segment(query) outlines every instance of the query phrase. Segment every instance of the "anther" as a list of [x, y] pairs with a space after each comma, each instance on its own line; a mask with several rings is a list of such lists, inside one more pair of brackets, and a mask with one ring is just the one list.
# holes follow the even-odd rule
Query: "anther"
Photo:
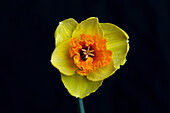
[[88, 46], [87, 49], [81, 49], [81, 50], [83, 54], [81, 57], [83, 60], [87, 60], [88, 57], [91, 56], [89, 57], [94, 57], [94, 54], [91, 52], [94, 52], [94, 50], [90, 50], [90, 46]]

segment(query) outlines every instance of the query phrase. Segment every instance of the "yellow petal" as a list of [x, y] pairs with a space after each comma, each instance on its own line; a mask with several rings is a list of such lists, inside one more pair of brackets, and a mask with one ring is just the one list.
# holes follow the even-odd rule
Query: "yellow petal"
[[87, 76], [87, 80], [88, 79], [92, 81], [96, 81], [105, 80], [103, 79], [107, 78], [113, 74], [116, 70], [116, 67], [115, 69], [114, 64], [112, 60], [109, 64], [104, 67], [100, 68], [99, 66], [94, 72], [90, 72]]
[[67, 19], [61, 22], [60, 23], [57, 28], [55, 32], [55, 44], [56, 46], [61, 42], [66, 39], [68, 39], [72, 37], [72, 33], [78, 24], [77, 21], [76, 21], [72, 18], [68, 18], [70, 19]]
[[61, 75], [62, 81], [65, 87], [71, 95], [76, 97], [83, 98], [86, 96], [87, 96], [91, 93], [95, 92], [102, 84], [102, 81], [96, 81], [98, 82], [88, 80], [85, 76], [80, 75], [76, 73], [77, 74], [75, 74], [72, 76], [66, 76], [62, 74]]
[[93, 17], [89, 18], [83, 21], [79, 24], [77, 26], [75, 30], [74, 30], [72, 35], [74, 39], [75, 37], [78, 38], [79, 38], [81, 34], [96, 35], [101, 36], [102, 38], [103, 34], [102, 31], [99, 25], [98, 18]]
[[75, 72], [77, 68], [73, 61], [74, 60], [70, 57], [69, 50], [70, 46], [69, 44], [70, 40], [66, 40], [62, 42], [57, 46], [52, 54], [51, 58], [51, 62], [53, 66], [57, 68], [60, 72], [66, 75], [73, 75]]
[[106, 23], [100, 23], [101, 27], [102, 31], [103, 29], [103, 34], [104, 36], [107, 40], [107, 49], [111, 50], [112, 52], [112, 56], [114, 63], [114, 67], [115, 65], [116, 69], [119, 69], [121, 64], [123, 66], [126, 61], [126, 56], [129, 49], [129, 45], [128, 40], [129, 38], [125, 31], [124, 31], [115, 25], [114, 24]]

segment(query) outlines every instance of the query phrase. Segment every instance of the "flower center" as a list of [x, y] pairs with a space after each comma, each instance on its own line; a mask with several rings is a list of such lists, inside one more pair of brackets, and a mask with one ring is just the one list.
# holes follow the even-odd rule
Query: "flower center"
[[90, 46], [86, 47], [88, 48], [81, 49], [80, 55], [81, 59], [82, 60], [86, 61], [88, 58], [89, 57], [94, 57], [94, 52], [93, 54], [94, 50], [90, 50]]
[[79, 69], [77, 71], [78, 74], [82, 75], [86, 75], [91, 72], [95, 71], [97, 68], [101, 68], [109, 64], [111, 61], [112, 52], [110, 50], [106, 50], [106, 44], [107, 42], [105, 38], [96, 36], [82, 34], [80, 37], [81, 38], [71, 38], [70, 43], [70, 57], [74, 59], [73, 60], [76, 65]]

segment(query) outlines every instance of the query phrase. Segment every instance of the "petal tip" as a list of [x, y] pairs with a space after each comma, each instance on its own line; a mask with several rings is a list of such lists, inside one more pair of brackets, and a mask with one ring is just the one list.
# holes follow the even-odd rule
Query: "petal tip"
[[91, 81], [101, 81], [109, 77], [115, 73], [116, 69], [114, 66], [113, 60], [112, 62], [107, 65], [104, 67], [96, 69], [95, 71], [90, 73], [90, 74], [87, 75], [87, 79]]
[[61, 79], [65, 87], [69, 93], [71, 95], [77, 98], [81, 98], [81, 99], [85, 97], [90, 95], [90, 94], [95, 92], [102, 84], [103, 81], [98, 81], [96, 82], [88, 80], [86, 77], [76, 74], [72, 76], [66, 76], [61, 73]]
[[56, 47], [51, 56], [51, 64], [56, 68], [62, 73], [69, 76], [73, 75], [77, 69], [76, 65], [72, 62], [74, 61], [69, 57], [69, 50], [68, 52], [69, 48], [69, 40], [61, 42], [57, 47]]
[[55, 40], [55, 44], [56, 46], [61, 42], [66, 39], [70, 39], [72, 35], [72, 33], [78, 24], [78, 22], [72, 18], [67, 18], [69, 19], [66, 19], [62, 21], [59, 22], [59, 24], [56, 29], [54, 34]]

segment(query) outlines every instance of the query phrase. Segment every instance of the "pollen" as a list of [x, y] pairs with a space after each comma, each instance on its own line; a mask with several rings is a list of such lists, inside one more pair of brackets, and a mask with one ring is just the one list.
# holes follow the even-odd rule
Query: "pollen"
[[83, 34], [79, 36], [81, 37], [79, 38], [71, 38], [70, 43], [70, 57], [71, 57], [78, 68], [77, 73], [85, 76], [91, 72], [94, 72], [97, 68], [101, 68], [107, 65], [111, 62], [112, 53], [111, 51], [106, 49], [107, 48], [106, 45], [107, 42], [105, 38], [94, 35], [87, 35]]

